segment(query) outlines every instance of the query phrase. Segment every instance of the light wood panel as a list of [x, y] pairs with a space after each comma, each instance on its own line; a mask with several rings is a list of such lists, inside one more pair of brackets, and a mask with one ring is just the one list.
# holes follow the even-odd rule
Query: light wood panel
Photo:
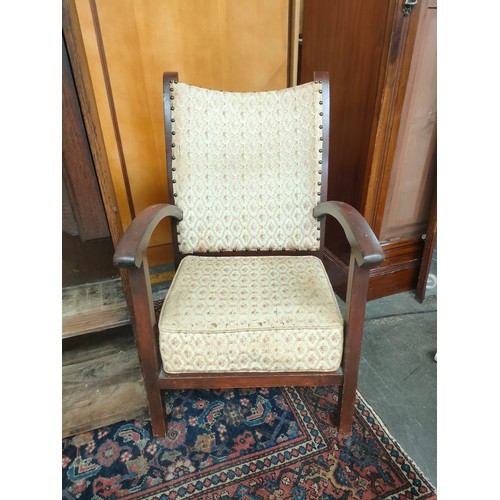
[[[177, 70], [182, 80], [195, 85], [231, 91], [248, 91], [269, 90], [286, 87], [288, 76], [289, 0], [283, 0], [123, 0], [76, 0], [77, 8], [115, 189], [123, 224], [126, 228], [134, 215], [149, 205], [168, 201], [163, 132], [162, 97], [162, 73], [167, 70]], [[171, 243], [169, 220], [165, 222], [152, 236], [152, 247]], [[170, 256], [171, 252], [167, 247], [163, 255]]]
[[105, 330], [130, 323], [130, 318], [120, 278], [117, 278], [63, 288], [62, 295], [62, 337], [65, 338]]
[[303, 0], [290, 0], [290, 6], [291, 10], [290, 15], [289, 63], [289, 78], [288, 78], [290, 86], [295, 86], [298, 82], [298, 71], [300, 54], [299, 47], [299, 37], [301, 34], [301, 25], [303, 6]]
[[437, 98], [436, 84], [437, 72], [436, 52], [437, 48], [436, 27], [437, 9], [428, 7], [428, 2], [424, 1], [421, 7], [419, 25], [416, 37], [405, 100], [402, 112], [400, 127], [385, 210], [380, 235], [381, 240], [388, 241], [392, 239], [424, 234], [428, 223], [435, 178], [436, 158], [435, 154], [436, 148]]

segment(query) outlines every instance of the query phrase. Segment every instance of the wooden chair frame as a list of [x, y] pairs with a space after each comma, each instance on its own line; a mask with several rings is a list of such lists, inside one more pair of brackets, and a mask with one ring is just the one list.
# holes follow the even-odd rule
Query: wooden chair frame
[[127, 268], [132, 296], [134, 330], [147, 394], [154, 437], [165, 437], [167, 428], [161, 391], [171, 389], [230, 388], [335, 385], [340, 386], [338, 420], [339, 432], [346, 435], [351, 432], [353, 416], [370, 268], [384, 261], [383, 250], [369, 225], [354, 208], [342, 202], [327, 200], [329, 145], [329, 77], [327, 72], [314, 72], [314, 81], [321, 81], [323, 108], [322, 173], [320, 203], [312, 208], [314, 216], [320, 220], [320, 248], [317, 252], [289, 251], [212, 252], [194, 255], [212, 256], [315, 255], [322, 258], [325, 238], [325, 214], [333, 217], [341, 224], [351, 248], [351, 252], [344, 324], [344, 348], [341, 366], [336, 372], [198, 373], [168, 374], [164, 372], [159, 351], [159, 333], [154, 311], [146, 251], [152, 233], [160, 221], [169, 216], [172, 220], [172, 240], [176, 270], [184, 255], [179, 253], [176, 222], [182, 220], [182, 210], [176, 206], [172, 181], [172, 138], [170, 88], [171, 82], [178, 81], [178, 73], [166, 72], [163, 77], [166, 152], [169, 198], [175, 204], [159, 204], [148, 207], [136, 217], [126, 231], [115, 252], [114, 265]]

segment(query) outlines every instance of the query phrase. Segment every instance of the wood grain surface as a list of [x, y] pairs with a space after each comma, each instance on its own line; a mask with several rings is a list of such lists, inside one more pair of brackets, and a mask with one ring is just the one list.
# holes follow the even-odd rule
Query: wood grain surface
[[104, 330], [131, 323], [121, 280], [118, 278], [103, 280], [93, 283], [85, 283], [80, 285], [63, 288], [62, 295], [62, 334], [63, 338]]
[[62, 431], [63, 437], [129, 419], [148, 417], [146, 395], [137, 352], [130, 326], [115, 330], [105, 337], [98, 334], [66, 340], [64, 345], [62, 375]]
[[[168, 202], [163, 132], [162, 75], [164, 71], [177, 70], [182, 80], [195, 85], [229, 91], [246, 91], [269, 90], [287, 87], [288, 76], [289, 0], [192, 0], [188, 2], [177, 0], [109, 0], [76, 0], [76, 4], [113, 181], [124, 228], [128, 226], [133, 216], [149, 205]], [[151, 246], [171, 246], [170, 222], [166, 219], [152, 237]], [[154, 254], [168, 258], [173, 253], [166, 248], [162, 254]]]

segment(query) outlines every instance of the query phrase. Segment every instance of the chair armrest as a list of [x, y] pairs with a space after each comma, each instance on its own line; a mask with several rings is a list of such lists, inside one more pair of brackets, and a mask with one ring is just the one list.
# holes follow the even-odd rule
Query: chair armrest
[[343, 202], [337, 201], [327, 201], [321, 203], [314, 208], [313, 213], [314, 217], [319, 218], [327, 214], [332, 216], [341, 224], [351, 248], [354, 257], [359, 267], [370, 268], [384, 262], [384, 253], [378, 240], [369, 225], [360, 213], [351, 206]]
[[166, 217], [172, 217], [180, 221], [183, 217], [182, 211], [178, 206], [167, 204], [157, 204], [144, 209], [132, 222], [125, 232], [116, 249], [113, 259], [114, 265], [120, 267], [129, 267], [134, 266], [138, 268], [141, 266], [144, 256], [152, 234], [160, 221]]

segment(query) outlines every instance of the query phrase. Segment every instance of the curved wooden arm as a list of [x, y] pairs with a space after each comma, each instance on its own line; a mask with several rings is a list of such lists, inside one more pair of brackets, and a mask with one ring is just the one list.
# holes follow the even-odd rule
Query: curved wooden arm
[[378, 265], [384, 261], [384, 254], [379, 242], [369, 225], [360, 213], [351, 206], [343, 202], [337, 201], [326, 201], [316, 206], [313, 211], [314, 217], [318, 218], [327, 214], [333, 216], [341, 225], [345, 233], [351, 248], [354, 257], [359, 267], [364, 267], [369, 268]]
[[125, 232], [121, 240], [116, 249], [113, 259], [115, 266], [122, 267], [136, 266], [138, 269], [141, 265], [152, 234], [159, 222], [166, 217], [173, 217], [180, 221], [183, 217], [182, 211], [178, 206], [167, 204], [157, 204], [149, 207], [142, 211], [132, 222]]

